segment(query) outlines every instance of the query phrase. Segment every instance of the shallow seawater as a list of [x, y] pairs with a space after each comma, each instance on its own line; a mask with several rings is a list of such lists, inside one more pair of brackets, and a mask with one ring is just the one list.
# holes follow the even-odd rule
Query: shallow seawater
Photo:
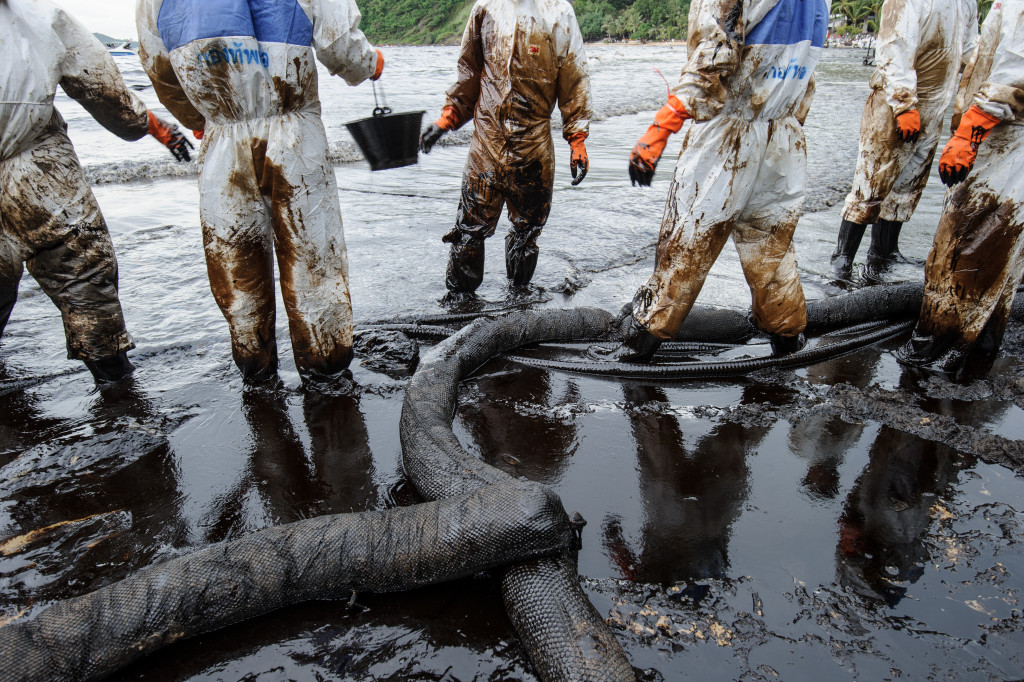
[[[644, 679], [1024, 678], [1022, 622], [1024, 458], [1022, 331], [1014, 327], [990, 376], [964, 385], [903, 371], [892, 356], [897, 340], [793, 372], [767, 372], [736, 381], [670, 382], [619, 381], [550, 372], [495, 358], [462, 385], [454, 430], [469, 451], [509, 473], [546, 483], [587, 520], [579, 564], [584, 586]], [[282, 317], [278, 326], [283, 385], [245, 392], [231, 358], [226, 325], [209, 291], [199, 229], [196, 180], [150, 139], [129, 145], [111, 137], [62, 95], [59, 102], [109, 225], [119, 257], [122, 305], [136, 342], [134, 379], [99, 393], [81, 364], [66, 360], [59, 313], [27, 276], [0, 351], [0, 621], [99, 588], [145, 567], [251, 531], [318, 515], [414, 504], [419, 499], [402, 472], [398, 427], [404, 382], [354, 365], [358, 396], [323, 396], [300, 389]], [[483, 575], [401, 595], [356, 595], [353, 602], [303, 604], [171, 647], [124, 670], [119, 679], [287, 679], [486, 680], [533, 679], [530, 664], [506, 618], [495, 580]], [[532, 296], [510, 297], [505, 284], [498, 226], [479, 305], [595, 306], [616, 311], [649, 274], [677, 138], [670, 145], [651, 189], [628, 186], [627, 153], [664, 98], [664, 83], [651, 66], [672, 78], [682, 65], [682, 48], [601, 46], [589, 47], [597, 112], [588, 144], [592, 171], [580, 187], [569, 187], [568, 150], [556, 141], [559, 172]], [[371, 174], [363, 161], [337, 165], [357, 321], [441, 311], [446, 246], [439, 239], [453, 224], [467, 137], [461, 133], [412, 167]], [[818, 96], [807, 123], [810, 209], [798, 228], [796, 248], [809, 299], [841, 292], [828, 276], [828, 262], [857, 151], [857, 130], [870, 74], [857, 50], [829, 50], [818, 71]], [[438, 112], [455, 63], [453, 48], [390, 48], [382, 86], [393, 109]], [[337, 159], [354, 154], [343, 123], [367, 115], [375, 102], [369, 85], [350, 88], [321, 74], [324, 118]], [[699, 302], [745, 310], [750, 300], [733, 248], [725, 247]], [[916, 215], [905, 228], [900, 247], [907, 256], [926, 257], [944, 196], [934, 176]], [[127, 78], [152, 106], [158, 105], [137, 64], [121, 62]], [[907, 265], [893, 276], [920, 279], [920, 269]], [[753, 342], [738, 354], [766, 354], [764, 342]]]

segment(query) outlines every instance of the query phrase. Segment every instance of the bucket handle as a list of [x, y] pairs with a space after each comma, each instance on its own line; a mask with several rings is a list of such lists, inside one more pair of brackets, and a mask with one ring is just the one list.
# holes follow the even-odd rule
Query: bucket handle
[[392, 113], [392, 110], [387, 105], [386, 99], [382, 87], [380, 96], [384, 103], [382, 107], [378, 101], [377, 89], [377, 85], [376, 81], [372, 81], [373, 90], [375, 102], [375, 107], [373, 111], [373, 117], [378, 118]]

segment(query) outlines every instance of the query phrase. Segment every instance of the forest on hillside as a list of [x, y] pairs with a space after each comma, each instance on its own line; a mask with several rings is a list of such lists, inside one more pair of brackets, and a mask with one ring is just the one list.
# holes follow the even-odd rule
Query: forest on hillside
[[[363, 16], [362, 28], [372, 41], [384, 44], [458, 44], [474, 0], [357, 0]], [[690, 0], [575, 0], [574, 5], [583, 38], [588, 41], [617, 40], [661, 41], [685, 39]], [[832, 0], [832, 27], [842, 33], [876, 32], [883, 0]], [[986, 15], [994, 0], [977, 0], [981, 18]]]

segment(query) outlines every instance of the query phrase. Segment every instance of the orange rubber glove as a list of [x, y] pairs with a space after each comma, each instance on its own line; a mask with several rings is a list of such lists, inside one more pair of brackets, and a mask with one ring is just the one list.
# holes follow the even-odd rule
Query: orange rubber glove
[[580, 132], [572, 135], [568, 140], [570, 147], [570, 168], [573, 179], [572, 186], [576, 186], [580, 184], [586, 176], [589, 169], [589, 161], [585, 143], [587, 137], [587, 133]]
[[169, 149], [177, 161], [186, 162], [191, 160], [189, 150], [194, 148], [191, 142], [178, 130], [177, 126], [163, 121], [149, 111], [148, 116], [148, 133]]
[[384, 65], [385, 61], [382, 53], [378, 48], [376, 51], [377, 56], [377, 60], [375, 72], [371, 78], [374, 82], [380, 78], [384, 69]]
[[910, 142], [916, 141], [919, 137], [922, 125], [919, 113], [915, 108], [902, 113], [896, 117], [897, 133], [903, 141]]
[[195, 130], [193, 131], [192, 132], [193, 136], [196, 140], [200, 141], [203, 139], [205, 130]]
[[671, 134], [679, 131], [686, 120], [692, 118], [676, 95], [669, 95], [667, 103], [657, 112], [654, 123], [640, 139], [631, 152], [629, 163], [629, 174], [632, 185], [650, 186], [656, 166]]
[[967, 176], [975, 163], [979, 145], [989, 134], [992, 129], [999, 124], [1000, 120], [984, 112], [976, 106], [972, 106], [963, 115], [954, 136], [950, 138], [941, 155], [939, 165], [939, 172], [943, 183], [950, 187], [964, 180]]
[[456, 110], [453, 106], [449, 105], [444, 107], [440, 116], [434, 124], [446, 132], [458, 128], [461, 123], [460, 118]]

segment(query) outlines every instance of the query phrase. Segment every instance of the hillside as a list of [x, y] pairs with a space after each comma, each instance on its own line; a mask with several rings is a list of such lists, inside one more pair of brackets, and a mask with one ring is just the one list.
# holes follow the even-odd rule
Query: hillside
[[[473, 0], [357, 0], [363, 16], [362, 29], [373, 42], [385, 44], [458, 44], [473, 4]], [[685, 36], [686, 21], [690, 0], [576, 0], [574, 6], [585, 40], [592, 41], [608, 37], [647, 40], [679, 39]]]

